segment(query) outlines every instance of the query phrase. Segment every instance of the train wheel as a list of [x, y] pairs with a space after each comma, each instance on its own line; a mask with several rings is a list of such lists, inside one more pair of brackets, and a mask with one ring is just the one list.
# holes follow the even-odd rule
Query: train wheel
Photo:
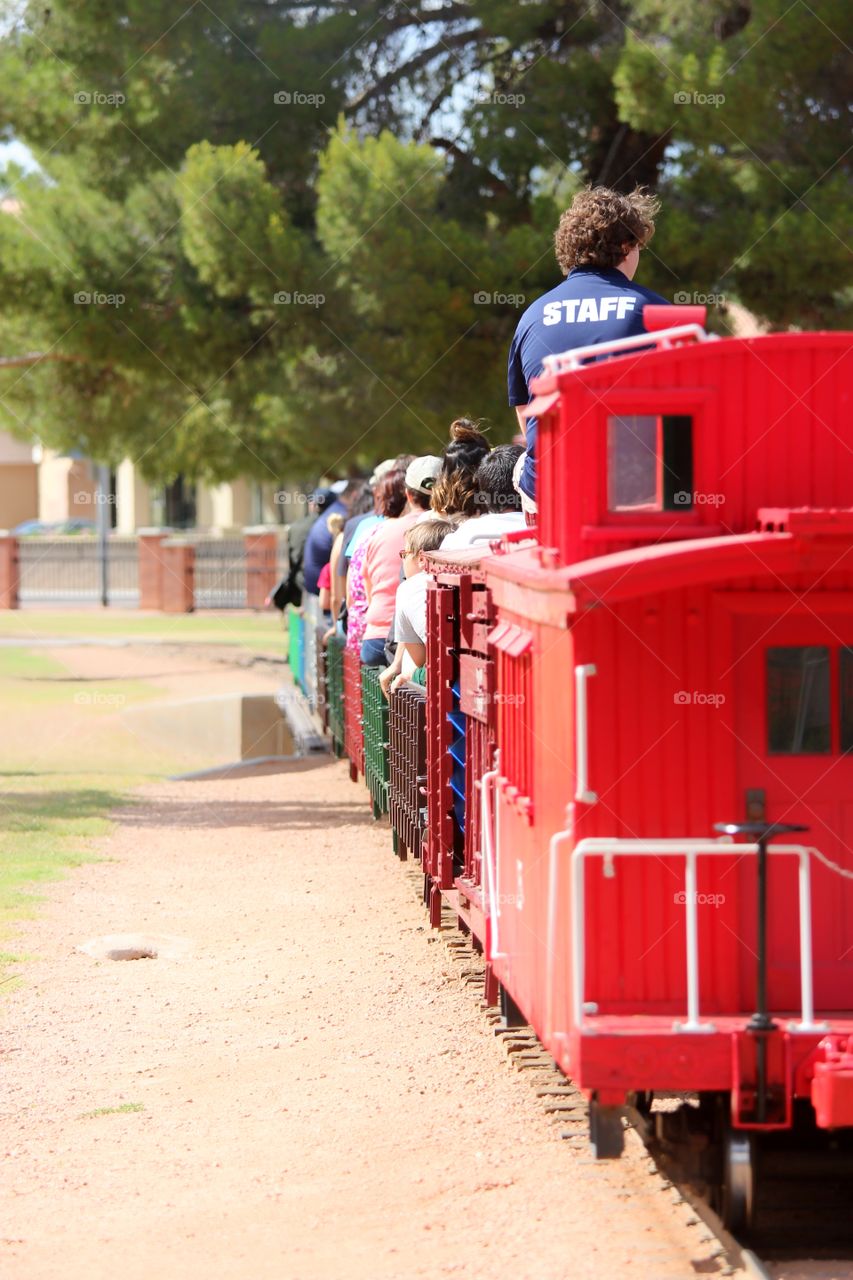
[[589, 1124], [590, 1142], [596, 1159], [611, 1159], [620, 1157], [624, 1148], [624, 1129], [622, 1119], [622, 1108], [615, 1106], [602, 1106], [594, 1097], [589, 1103]]
[[733, 1232], [742, 1231], [751, 1227], [753, 1219], [755, 1192], [755, 1145], [751, 1134], [729, 1129], [723, 1141], [722, 1218], [725, 1226]]

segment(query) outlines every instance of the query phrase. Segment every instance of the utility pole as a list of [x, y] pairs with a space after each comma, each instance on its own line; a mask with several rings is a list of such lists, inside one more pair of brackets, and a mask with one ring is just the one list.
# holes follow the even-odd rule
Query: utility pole
[[98, 463], [96, 467], [96, 509], [99, 546], [100, 585], [102, 606], [107, 607], [109, 602], [108, 559], [108, 537], [110, 529], [110, 471], [107, 465]]

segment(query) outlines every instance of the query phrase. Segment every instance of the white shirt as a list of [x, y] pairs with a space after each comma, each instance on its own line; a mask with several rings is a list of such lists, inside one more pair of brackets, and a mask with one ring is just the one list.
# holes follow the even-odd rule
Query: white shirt
[[426, 643], [426, 595], [429, 575], [423, 571], [419, 571], [401, 582], [397, 589], [395, 608], [394, 640], [399, 643]]
[[443, 539], [440, 550], [457, 550], [474, 546], [480, 547], [484, 552], [488, 552], [488, 543], [507, 534], [527, 527], [524, 513], [517, 511], [489, 513], [467, 519]]

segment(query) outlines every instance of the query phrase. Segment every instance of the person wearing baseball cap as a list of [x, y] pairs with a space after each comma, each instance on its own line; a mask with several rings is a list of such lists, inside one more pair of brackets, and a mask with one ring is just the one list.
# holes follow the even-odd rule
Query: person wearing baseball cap
[[405, 484], [408, 492], [421, 498], [425, 497], [428, 501], [415, 503], [423, 509], [428, 508], [432, 490], [442, 467], [442, 458], [432, 455], [426, 455], [415, 458], [408, 466], [405, 476]]
[[309, 502], [310, 510], [315, 514], [322, 514], [327, 508], [331, 506], [335, 499], [335, 495], [331, 487], [318, 487], [309, 495]]

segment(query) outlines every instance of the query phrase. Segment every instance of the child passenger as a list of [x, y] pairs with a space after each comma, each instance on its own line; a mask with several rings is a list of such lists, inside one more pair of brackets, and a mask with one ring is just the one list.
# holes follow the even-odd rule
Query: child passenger
[[[319, 607], [327, 621], [331, 619], [331, 565], [328, 560], [323, 566], [318, 576]], [[334, 548], [334, 541], [342, 531], [344, 526], [344, 516], [339, 513], [330, 513], [326, 519], [327, 528], [333, 539], [333, 550]]]

